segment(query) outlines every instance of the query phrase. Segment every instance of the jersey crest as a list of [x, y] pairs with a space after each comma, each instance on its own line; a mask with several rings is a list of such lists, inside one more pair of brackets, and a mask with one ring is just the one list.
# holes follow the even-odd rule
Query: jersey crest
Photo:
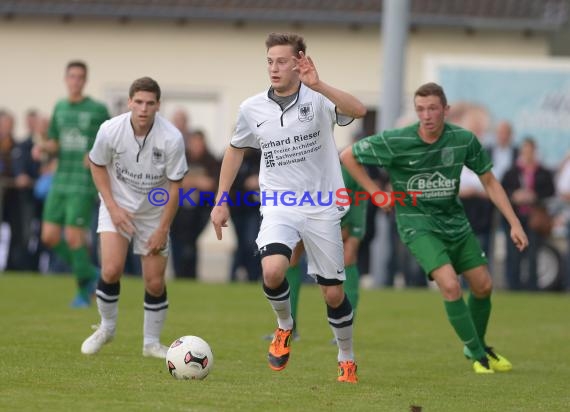
[[78, 122], [79, 128], [83, 129], [83, 130], [88, 128], [91, 124], [91, 113], [87, 112], [80, 112], [78, 115]]
[[164, 163], [165, 160], [164, 151], [156, 147], [153, 147], [152, 154], [152, 163], [155, 164], [159, 164]]
[[298, 111], [299, 109], [298, 117], [301, 122], [305, 122], [312, 121], [314, 117], [314, 112], [312, 104], [312, 102], [308, 102], [310, 103], [300, 103]]
[[443, 165], [445, 166], [449, 166], [453, 164], [454, 160], [454, 153], [452, 148], [443, 148], [441, 151], [441, 160]]

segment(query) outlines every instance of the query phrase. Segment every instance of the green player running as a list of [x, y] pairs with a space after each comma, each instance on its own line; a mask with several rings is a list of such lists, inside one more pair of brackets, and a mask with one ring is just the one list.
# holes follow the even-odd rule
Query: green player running
[[[352, 305], [355, 316], [357, 310], [359, 295], [359, 281], [360, 275], [357, 264], [357, 260], [359, 245], [365, 234], [366, 228], [366, 220], [368, 201], [359, 200], [355, 201], [355, 193], [364, 191], [363, 187], [352, 177], [344, 167], [342, 167], [342, 175], [347, 193], [350, 197], [350, 209], [341, 220], [341, 224], [344, 254], [344, 260], [346, 279], [343, 285], [347, 297]], [[293, 332], [294, 339], [298, 339], [297, 325], [297, 313], [300, 289], [302, 280], [302, 275], [299, 262], [304, 249], [301, 241], [294, 250], [290, 261], [290, 265], [286, 272], [286, 277], [289, 283], [292, 316], [295, 321]], [[269, 335], [270, 340], [273, 335]], [[342, 203], [346, 202], [343, 198]]]
[[[71, 61], [66, 65], [65, 80], [68, 91], [68, 97], [57, 102], [52, 116], [48, 133], [49, 140], [38, 144], [33, 149], [35, 158], [41, 158], [43, 153], [58, 154], [58, 166], [44, 207], [41, 234], [42, 242], [54, 251], [65, 262], [70, 265], [77, 280], [78, 292], [70, 306], [78, 308], [90, 306], [90, 296], [94, 291], [99, 270], [92, 264], [86, 242], [87, 231], [90, 226], [97, 193], [90, 174], [87, 154], [93, 145], [99, 126], [110, 117], [107, 110], [103, 104], [83, 95], [83, 91], [87, 78], [87, 65], [81, 61]], [[64, 236], [62, 239], [62, 227]]]
[[[511, 363], [488, 346], [485, 337], [487, 326], [491, 311], [492, 280], [488, 270], [486, 257], [473, 233], [458, 197], [460, 173], [464, 165], [477, 173], [491, 200], [504, 216], [511, 226], [510, 237], [520, 252], [528, 246], [528, 239], [501, 185], [491, 172], [492, 162], [474, 134], [457, 126], [444, 122], [449, 109], [443, 88], [435, 83], [426, 83], [414, 93], [414, 107], [420, 122], [401, 129], [387, 130], [359, 141], [342, 152], [341, 159], [348, 171], [372, 196], [381, 189], [367, 176], [362, 164], [386, 167], [395, 193], [405, 194], [395, 205], [399, 235], [428, 275], [436, 282], [443, 297], [448, 319], [464, 345], [464, 355], [473, 360], [473, 368], [476, 373], [490, 373], [512, 370]], [[457, 274], [463, 274], [470, 288], [470, 294], [466, 305]]]

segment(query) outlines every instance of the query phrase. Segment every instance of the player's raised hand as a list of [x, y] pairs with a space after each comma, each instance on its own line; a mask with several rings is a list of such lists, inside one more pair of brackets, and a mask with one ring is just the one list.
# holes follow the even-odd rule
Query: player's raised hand
[[227, 222], [229, 218], [229, 208], [224, 204], [220, 205], [216, 205], [212, 210], [210, 217], [215, 230], [216, 234], [218, 240], [222, 240], [222, 228], [228, 226]]
[[314, 64], [311, 58], [307, 56], [301, 51], [299, 53], [299, 57], [295, 59], [296, 64], [293, 70], [299, 73], [299, 78], [302, 83], [307, 87], [311, 88], [319, 83], [319, 78], [318, 73]]
[[525, 248], [526, 249], [529, 243], [527, 236], [524, 231], [521, 225], [520, 224], [512, 227], [511, 228], [510, 236], [517, 249], [522, 252]]

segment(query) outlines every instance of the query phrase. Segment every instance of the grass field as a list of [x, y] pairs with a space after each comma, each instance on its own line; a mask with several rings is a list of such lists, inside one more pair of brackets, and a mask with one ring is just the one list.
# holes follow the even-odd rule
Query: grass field
[[422, 412], [461, 411], [567, 411], [570, 406], [570, 297], [566, 295], [497, 293], [494, 298], [494, 311], [488, 335], [491, 343], [514, 363], [512, 373], [476, 376], [462, 355], [462, 348], [447, 322], [439, 294], [428, 290], [363, 291], [355, 329], [355, 338], [360, 382], [356, 385], [336, 383], [336, 348], [328, 343], [332, 335], [326, 322], [324, 305], [317, 287], [307, 286], [302, 290], [299, 325], [301, 340], [294, 343], [289, 367], [281, 372], [271, 372], [266, 363], [267, 343], [260, 338], [274, 328], [274, 316], [258, 285], [222, 285], [177, 281], [169, 282], [170, 310], [163, 336], [164, 343], [168, 344], [179, 336], [190, 334], [201, 336], [212, 345], [215, 359], [213, 371], [205, 381], [176, 381], [169, 374], [162, 360], [142, 358], [142, 282], [137, 279], [123, 279], [116, 339], [95, 356], [87, 357], [79, 352], [81, 341], [91, 333], [90, 325], [98, 321], [97, 309], [73, 310], [67, 306], [73, 294], [73, 281], [70, 277], [27, 275], [0, 275], [0, 411], [235, 411], [293, 410], [314, 411], [410, 411], [410, 405], [422, 406]]

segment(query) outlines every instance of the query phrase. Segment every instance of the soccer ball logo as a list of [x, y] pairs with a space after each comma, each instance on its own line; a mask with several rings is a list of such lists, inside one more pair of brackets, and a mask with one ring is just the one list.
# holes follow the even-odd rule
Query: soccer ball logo
[[171, 375], [177, 379], [204, 379], [213, 367], [213, 355], [210, 347], [206, 341], [196, 336], [184, 336], [175, 340], [171, 345], [166, 356], [166, 365]]

